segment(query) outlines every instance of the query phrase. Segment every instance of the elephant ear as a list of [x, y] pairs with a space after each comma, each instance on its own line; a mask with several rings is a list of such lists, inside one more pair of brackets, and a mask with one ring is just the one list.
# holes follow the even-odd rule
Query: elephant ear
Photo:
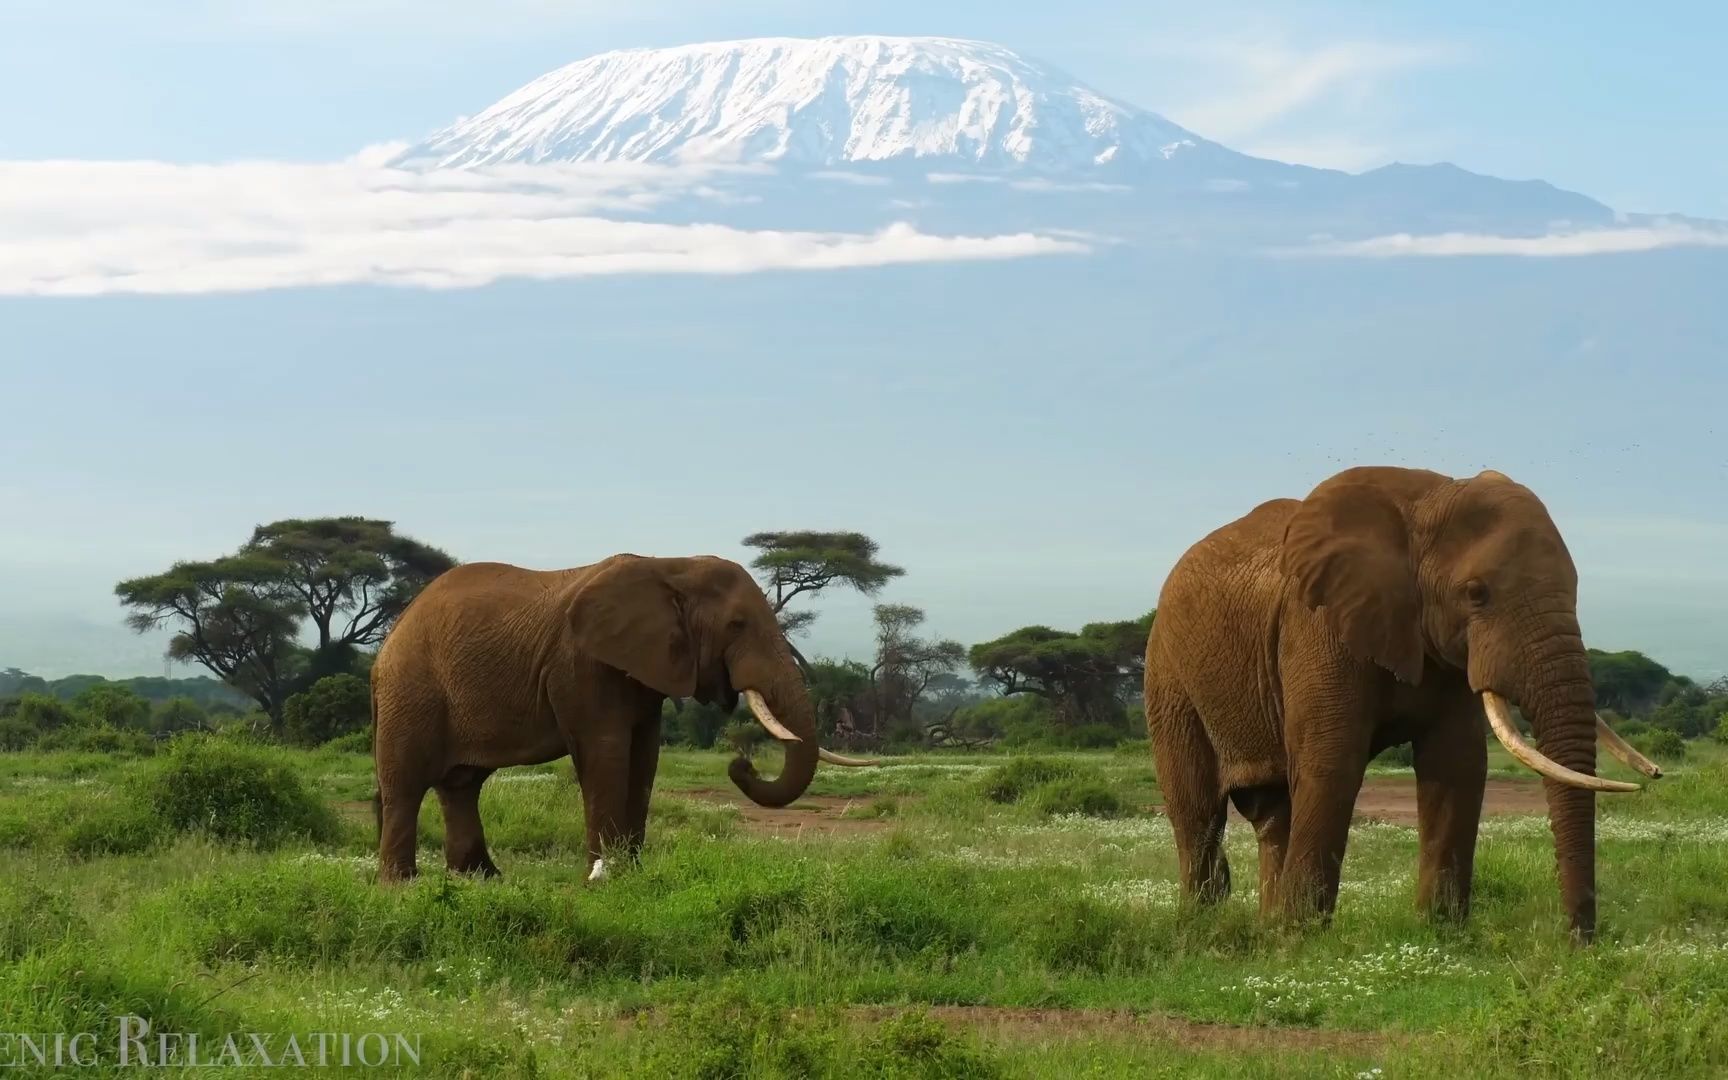
[[1424, 660], [1420, 594], [1411, 556], [1409, 529], [1397, 504], [1377, 487], [1361, 483], [1342, 483], [1318, 487], [1303, 503], [1287, 525], [1282, 548], [1282, 572], [1295, 583], [1299, 598], [1310, 610], [1319, 609], [1323, 619], [1354, 657], [1380, 665], [1408, 684], [1420, 683]]
[[685, 622], [682, 597], [653, 559], [624, 555], [610, 560], [576, 590], [566, 611], [578, 650], [671, 698], [692, 697], [696, 681], [695, 649]]

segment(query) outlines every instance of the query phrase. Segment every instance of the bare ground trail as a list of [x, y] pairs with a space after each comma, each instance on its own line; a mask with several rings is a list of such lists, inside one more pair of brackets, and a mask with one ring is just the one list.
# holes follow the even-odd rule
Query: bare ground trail
[[[870, 803], [870, 796], [808, 796], [783, 809], [758, 807], [736, 791], [715, 788], [672, 792], [667, 794], [736, 807], [747, 830], [762, 835], [821, 837], [884, 830], [892, 825], [893, 818], [860, 817], [855, 814]], [[1365, 779], [1356, 803], [1355, 821], [1372, 820], [1413, 827], [1418, 821], [1415, 777], [1381, 777]], [[1546, 814], [1545, 796], [1539, 780], [1488, 779], [1484, 799], [1483, 816]], [[1247, 824], [1231, 807], [1230, 820]], [[1161, 806], [1153, 803], [1143, 809], [1159, 813]], [[898, 796], [902, 804], [915, 800], [917, 796]]]

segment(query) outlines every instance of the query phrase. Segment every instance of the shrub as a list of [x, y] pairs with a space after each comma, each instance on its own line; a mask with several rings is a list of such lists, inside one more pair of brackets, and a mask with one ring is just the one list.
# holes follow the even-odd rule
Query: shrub
[[370, 754], [372, 749], [372, 733], [368, 730], [361, 730], [348, 733], [337, 737], [324, 744], [323, 749], [334, 750], [340, 752]]
[[0, 751], [21, 751], [28, 748], [36, 739], [38, 733], [32, 725], [15, 716], [0, 717]]
[[221, 738], [185, 735], [175, 741], [165, 760], [132, 781], [130, 795], [170, 829], [185, 832], [204, 832], [220, 840], [270, 848], [293, 836], [323, 841], [337, 838], [341, 829], [332, 811], [305, 788], [295, 770], [267, 753]]
[[1728, 713], [1724, 713], [1718, 720], [1711, 734], [1712, 739], [1716, 742], [1722, 744], [1728, 744]]
[[1006, 763], [990, 770], [982, 779], [982, 790], [986, 798], [999, 803], [1017, 803], [1025, 794], [1042, 785], [1058, 780], [1073, 778], [1080, 772], [1073, 764], [1054, 759], [1029, 756], [1017, 756]]
[[59, 847], [73, 856], [90, 857], [137, 854], [153, 850], [167, 839], [167, 830], [162, 820], [147, 806], [132, 800], [106, 799], [86, 811], [71, 815], [58, 834]]
[[203, 730], [209, 725], [210, 714], [194, 700], [181, 695], [158, 705], [151, 716], [150, 725], [154, 732], [176, 732], [186, 730]]
[[38, 736], [33, 748], [42, 751], [77, 751], [122, 756], [150, 756], [157, 750], [154, 741], [142, 731], [121, 730], [105, 724], [97, 727], [62, 728]]
[[1044, 816], [1069, 815], [1083, 815], [1093, 817], [1110, 818], [1122, 815], [1124, 808], [1121, 799], [1101, 780], [1068, 778], [1047, 783], [1037, 788], [1033, 794], [1033, 803]]
[[742, 720], [735, 719], [727, 723], [722, 730], [720, 744], [736, 753], [747, 755], [770, 738], [767, 732], [754, 719]]
[[1414, 749], [1412, 744], [1406, 743], [1388, 747], [1375, 757], [1370, 764], [1395, 767], [1411, 767], [1414, 763]]
[[50, 731], [77, 725], [77, 717], [67, 705], [50, 695], [38, 693], [28, 693], [21, 696], [14, 702], [7, 703], [10, 716], [39, 732]]
[[1665, 728], [1654, 728], [1630, 740], [1639, 750], [1654, 759], [1672, 761], [1684, 760], [1686, 753], [1685, 741], [1679, 733]]
[[150, 703], [128, 687], [106, 683], [100, 683], [86, 688], [73, 697], [73, 709], [93, 723], [119, 729], [143, 729], [147, 727], [150, 714]]
[[681, 709], [675, 709], [670, 700], [664, 703], [662, 714], [662, 744], [675, 745], [706, 749], [714, 747], [732, 714], [718, 705], [701, 703], [688, 698]]
[[1618, 720], [1610, 716], [1604, 717], [1612, 728], [1624, 738], [1631, 739], [1650, 730], [1650, 725], [1641, 720], [1634, 719]]
[[284, 731], [291, 742], [306, 746], [316, 746], [352, 732], [365, 730], [370, 724], [371, 696], [367, 681], [355, 675], [344, 673], [322, 677], [304, 692], [290, 696], [283, 705]]

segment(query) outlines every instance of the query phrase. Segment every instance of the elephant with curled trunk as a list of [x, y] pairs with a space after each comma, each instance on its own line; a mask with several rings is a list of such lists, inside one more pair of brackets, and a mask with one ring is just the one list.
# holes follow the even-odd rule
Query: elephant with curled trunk
[[746, 757], [732, 761], [729, 775], [743, 793], [761, 806], [784, 807], [806, 792], [819, 758], [841, 765], [866, 765], [818, 747], [813, 709], [800, 673], [763, 592], [740, 564], [716, 557], [653, 558], [621, 553], [589, 566], [541, 572], [499, 563], [467, 563], [438, 576], [408, 607], [381, 648], [371, 673], [381, 881], [399, 881], [416, 874], [416, 821], [426, 791], [436, 790], [444, 813], [446, 863], [452, 871], [497, 875], [485, 843], [478, 807], [481, 785], [497, 768], [572, 757], [584, 801], [589, 879], [604, 877], [603, 854], [619, 849], [631, 859], [641, 850], [660, 745], [662, 701], [687, 697], [733, 710], [741, 696], [760, 723], [785, 744], [784, 766], [777, 779], [762, 779]]
[[[1418, 903], [1437, 916], [1467, 916], [1486, 771], [1484, 720], [1515, 758], [1544, 777], [1563, 905], [1576, 938], [1590, 940], [1596, 924], [1594, 792], [1637, 790], [1637, 785], [1595, 777], [1596, 742], [1650, 778], [1661, 772], [1624, 742], [1596, 714], [1593, 686], [1576, 614], [1577, 573], [1562, 537], [1541, 501], [1529, 489], [1492, 470], [1464, 480], [1416, 469], [1359, 466], [1321, 482], [1306, 498], [1270, 500], [1200, 540], [1180, 558], [1162, 589], [1144, 660], [1144, 703], [1157, 769], [1176, 839], [1184, 895], [1208, 903], [1228, 895], [1231, 878], [1222, 845], [1228, 799], [1255, 828], [1259, 843], [1261, 910], [1326, 919], [1334, 910], [1353, 807], [1369, 760], [1389, 745], [1413, 745], [1419, 819]], [[1514, 703], [1530, 718], [1540, 749], [1525, 741], [1509, 714]]]

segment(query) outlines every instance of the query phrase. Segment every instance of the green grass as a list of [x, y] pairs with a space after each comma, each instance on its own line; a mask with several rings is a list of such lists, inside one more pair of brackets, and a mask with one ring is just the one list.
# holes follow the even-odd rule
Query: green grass
[[[157, 1031], [398, 1032], [421, 1036], [422, 1073], [449, 1076], [1286, 1076], [1713, 1075], [1728, 1069], [1728, 810], [1728, 755], [1695, 743], [1665, 778], [1638, 795], [1599, 799], [1600, 943], [1583, 951], [1566, 942], [1543, 818], [1491, 818], [1479, 843], [1476, 908], [1465, 926], [1434, 926], [1414, 912], [1415, 832], [1379, 823], [1353, 828], [1339, 913], [1330, 928], [1301, 932], [1262, 924], [1255, 911], [1255, 840], [1239, 823], [1226, 836], [1237, 894], [1218, 908], [1194, 911], [1177, 900], [1175, 855], [1148, 754], [915, 755], [872, 769], [821, 768], [810, 794], [849, 797], [845, 829], [791, 839], [761, 834], [706, 792], [731, 793], [722, 752], [665, 753], [643, 862], [594, 885], [583, 880], [581, 801], [567, 763], [503, 771], [485, 787], [481, 808], [502, 881], [444, 875], [436, 799], [421, 811], [421, 878], [401, 888], [374, 883], [370, 761], [364, 753], [247, 747], [221, 759], [179, 750], [127, 761], [80, 753], [0, 755], [0, 1032], [113, 1031], [118, 1015], [145, 1015]], [[203, 777], [178, 793], [198, 809], [189, 819], [164, 797], [165, 776]], [[219, 762], [253, 780], [225, 786], [204, 770]], [[232, 807], [240, 829], [205, 825], [212, 808]]]

